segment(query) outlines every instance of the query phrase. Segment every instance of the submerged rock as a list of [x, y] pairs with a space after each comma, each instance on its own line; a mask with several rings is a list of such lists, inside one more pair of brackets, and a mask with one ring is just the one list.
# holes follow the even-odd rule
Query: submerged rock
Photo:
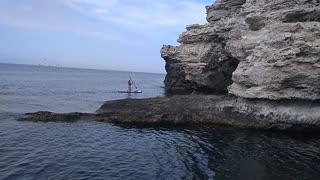
[[52, 122], [71, 122], [76, 121], [80, 119], [80, 113], [71, 113], [59, 114], [46, 111], [39, 111], [41, 112], [29, 113], [25, 114], [25, 116], [23, 119], [29, 120], [31, 121], [35, 121]]
[[25, 115], [21, 120], [39, 121], [48, 122], [73, 122], [77, 120], [85, 120], [120, 123], [152, 125], [167, 124], [195, 124], [218, 125], [225, 125], [244, 128], [273, 129], [284, 130], [301, 130], [305, 131], [312, 130], [320, 130], [320, 102], [295, 100], [297, 101], [288, 100], [276, 101], [253, 99], [248, 99], [238, 98], [234, 96], [218, 95], [178, 95], [180, 96], [150, 98], [148, 99], [130, 99], [110, 101], [103, 104], [97, 112], [92, 114], [84, 113], [55, 114], [55, 113], [44, 112], [30, 113]]
[[170, 46], [164, 46], [160, 52], [166, 63], [167, 76], [165, 80], [166, 90], [217, 92], [222, 92], [226, 91], [237, 96], [247, 98], [271, 99], [275, 100], [284, 99], [299, 99], [316, 100], [320, 98], [320, 0], [280, 0], [276, 1], [256, 0], [218, 0], [211, 6], [207, 6], [207, 24], [188, 26], [186, 31], [177, 40], [182, 44], [176, 47]]

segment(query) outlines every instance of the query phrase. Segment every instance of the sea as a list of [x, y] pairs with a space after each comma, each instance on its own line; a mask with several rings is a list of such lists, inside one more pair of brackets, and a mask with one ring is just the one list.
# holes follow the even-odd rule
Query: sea
[[[24, 113], [40, 111], [65, 112], [94, 112], [106, 101], [129, 98], [142, 98], [166, 96], [162, 87], [165, 74], [160, 74], [65, 68], [61, 67], [6, 64], [0, 64], [0, 180], [40, 180], [44, 179], [57, 180], [73, 179], [78, 180], [123, 180], [150, 180], [201, 179], [285, 179], [295, 180], [312, 179], [316, 180], [320, 178], [320, 136], [315, 134], [288, 133], [214, 126], [189, 125], [185, 126], [151, 126], [117, 125], [101, 122], [49, 123], [16, 121]], [[133, 79], [135, 86], [144, 93], [129, 95], [116, 92], [120, 90], [126, 90], [129, 76]]]

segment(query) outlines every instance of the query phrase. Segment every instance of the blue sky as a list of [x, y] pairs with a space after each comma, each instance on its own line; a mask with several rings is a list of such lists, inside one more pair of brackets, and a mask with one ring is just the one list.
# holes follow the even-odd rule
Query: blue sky
[[160, 49], [163, 44], [177, 45], [176, 40], [181, 32], [185, 31], [185, 25], [205, 22], [205, 5], [213, 4], [213, 0], [0, 0], [0, 62], [30, 64], [55, 65], [73, 67], [118, 70], [152, 72], [164, 72], [164, 62], [160, 56]]

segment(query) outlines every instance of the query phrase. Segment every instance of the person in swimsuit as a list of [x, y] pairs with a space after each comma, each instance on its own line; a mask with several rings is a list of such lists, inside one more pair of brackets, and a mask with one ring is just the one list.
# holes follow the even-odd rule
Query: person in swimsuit
[[132, 83], [131, 80], [128, 80], [128, 92], [131, 92], [132, 91], [131, 87]]

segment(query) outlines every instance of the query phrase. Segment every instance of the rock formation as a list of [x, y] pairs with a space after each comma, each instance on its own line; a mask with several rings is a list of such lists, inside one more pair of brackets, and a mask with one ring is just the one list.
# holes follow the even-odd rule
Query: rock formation
[[175, 125], [180, 124], [225, 125], [246, 128], [250, 128], [304, 131], [318, 131], [320, 128], [320, 102], [293, 100], [269, 101], [238, 98], [234, 96], [220, 95], [178, 95], [170, 97], [161, 97], [145, 99], [130, 99], [110, 101], [103, 104], [96, 113], [76, 113], [58, 114], [47, 112], [28, 113], [21, 120], [49, 122], [74, 122], [78, 120], [109, 122], [116, 123], [137, 124], [148, 125], [171, 124]]
[[145, 99], [140, 100], [130, 99], [107, 102], [94, 114], [82, 113], [57, 114], [48, 112], [42, 112], [27, 114], [21, 119], [36, 121], [63, 121], [72, 122], [78, 120], [91, 120], [120, 123], [160, 124], [158, 123], [181, 124], [191, 123], [202, 124], [229, 125], [233, 126], [251, 128], [303, 130], [320, 130], [320, 0], [217, 0], [215, 4], [207, 7], [207, 24], [201, 25], [190, 25], [177, 41], [181, 43], [179, 47], [163, 46], [161, 53], [166, 62], [167, 75], [165, 81], [165, 87], [167, 91], [180, 92], [187, 92], [196, 91], [209, 93], [228, 92], [233, 95], [201, 95], [197, 94]]
[[207, 7], [207, 25], [194, 25], [188, 26], [186, 31], [177, 40], [182, 44], [178, 47], [164, 46], [160, 52], [166, 63], [167, 76], [165, 80], [166, 89], [170, 91], [191, 91], [220, 92], [226, 91], [237, 96], [247, 98], [256, 98], [277, 100], [282, 99], [302, 99], [315, 100], [320, 99], [320, 4], [319, 0], [233, 0], [218, 0], [215, 4]]

